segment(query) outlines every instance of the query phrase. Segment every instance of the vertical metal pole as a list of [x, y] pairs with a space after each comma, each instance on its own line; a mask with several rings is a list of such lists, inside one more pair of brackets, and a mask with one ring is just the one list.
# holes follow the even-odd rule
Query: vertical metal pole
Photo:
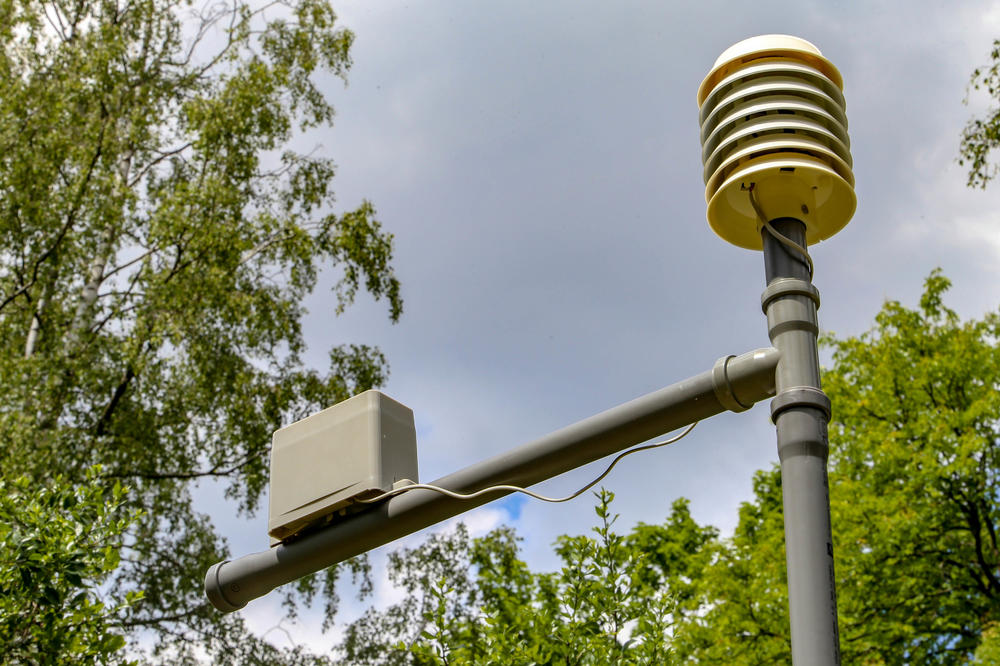
[[[800, 254], [782, 244], [764, 228], [762, 232], [767, 286], [762, 296], [762, 306], [767, 318], [770, 339], [781, 355], [776, 372], [776, 395], [771, 408], [781, 466], [792, 655], [793, 663], [802, 666], [832, 666], [840, 664], [840, 657], [827, 471], [828, 443], [827, 426], [830, 415], [830, 402], [821, 389], [817, 344], [819, 294], [811, 282], [808, 266]], [[805, 225], [797, 219], [781, 218], [771, 222], [776, 231], [805, 248]]]

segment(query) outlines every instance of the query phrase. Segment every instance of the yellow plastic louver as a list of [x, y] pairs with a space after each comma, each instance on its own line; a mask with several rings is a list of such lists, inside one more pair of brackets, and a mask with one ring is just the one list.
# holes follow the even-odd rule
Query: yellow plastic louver
[[700, 86], [698, 97], [708, 221], [712, 229], [722, 238], [738, 246], [761, 250], [760, 221], [747, 192], [752, 187], [761, 209], [770, 220], [791, 216], [805, 223], [807, 243], [812, 244], [834, 235], [848, 223], [857, 208], [841, 74], [811, 42], [787, 35], [765, 35], [744, 40], [724, 51]]

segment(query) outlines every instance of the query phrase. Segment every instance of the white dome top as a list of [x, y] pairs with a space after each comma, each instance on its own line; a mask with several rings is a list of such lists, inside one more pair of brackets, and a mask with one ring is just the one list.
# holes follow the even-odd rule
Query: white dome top
[[727, 62], [755, 52], [775, 50], [788, 51], [804, 51], [822, 57], [821, 51], [812, 43], [804, 39], [789, 35], [772, 34], [752, 37], [741, 41], [727, 48], [717, 59], [713, 65], [713, 69]]
[[824, 57], [819, 49], [808, 40], [788, 35], [772, 34], [753, 37], [741, 41], [727, 48], [718, 58], [699, 88], [697, 98], [700, 107], [715, 85], [728, 74], [756, 60], [781, 58], [806, 64], [820, 71], [839, 88], [843, 89], [843, 80], [840, 73], [834, 65]]

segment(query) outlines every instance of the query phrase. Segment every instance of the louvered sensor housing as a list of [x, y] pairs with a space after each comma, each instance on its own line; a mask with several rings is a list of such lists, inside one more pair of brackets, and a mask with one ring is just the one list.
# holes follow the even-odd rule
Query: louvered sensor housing
[[751, 188], [762, 213], [770, 220], [791, 216], [805, 223], [807, 243], [812, 244], [834, 235], [848, 223], [857, 208], [841, 74], [811, 42], [785, 35], [764, 35], [741, 41], [722, 53], [698, 90], [707, 216], [711, 228], [722, 238], [742, 248], [762, 250], [759, 218], [750, 197]]

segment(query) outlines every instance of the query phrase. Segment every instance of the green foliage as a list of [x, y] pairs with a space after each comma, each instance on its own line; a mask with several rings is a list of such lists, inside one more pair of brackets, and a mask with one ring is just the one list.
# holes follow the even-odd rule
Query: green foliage
[[980, 643], [976, 650], [972, 663], [981, 666], [994, 665], [1000, 663], [1000, 625], [993, 624], [983, 632]]
[[[517, 538], [510, 528], [501, 528], [472, 541], [461, 524], [454, 533], [433, 535], [423, 546], [395, 553], [390, 563], [390, 579], [402, 585], [407, 594], [403, 601], [382, 612], [372, 610], [348, 628], [347, 639], [341, 647], [347, 664], [485, 664], [511, 666], [529, 664], [663, 664], [676, 663], [667, 639], [682, 611], [677, 595], [655, 581], [679, 580], [691, 572], [688, 564], [674, 566], [682, 548], [714, 539], [714, 530], [697, 527], [688, 514], [686, 502], [678, 501], [666, 526], [640, 526], [627, 538], [611, 529], [618, 516], [611, 513], [612, 493], [601, 491], [596, 508], [599, 523], [592, 536], [561, 537], [555, 547], [564, 566], [556, 573], [533, 573], [518, 556]], [[652, 553], [643, 553], [636, 545], [648, 544]]]
[[595, 536], [560, 536], [554, 548], [563, 564], [558, 573], [534, 575], [515, 556], [513, 536], [506, 540], [506, 548], [498, 548], [493, 537], [477, 540], [472, 561], [477, 567], [483, 627], [476, 639], [457, 651], [454, 663], [539, 664], [653, 664], [670, 662], [670, 653], [664, 646], [664, 636], [670, 625], [674, 602], [643, 582], [651, 577], [647, 572], [648, 562], [611, 528], [619, 517], [609, 509], [614, 494], [601, 490], [595, 509], [599, 523], [593, 530]]
[[[59, 476], [78, 485], [91, 465], [100, 463], [105, 484], [127, 483], [129, 506], [144, 510], [121, 542], [121, 558], [107, 585], [113, 597], [142, 589], [143, 597], [123, 610], [122, 628], [156, 632], [154, 651], [179, 664], [206, 650], [218, 664], [234, 658], [233, 644], [252, 645], [237, 619], [221, 617], [204, 603], [200, 572], [225, 556], [226, 546], [192, 500], [191, 486], [199, 480], [222, 480], [242, 511], [255, 512], [267, 482], [267, 459], [272, 430], [384, 381], [388, 369], [379, 350], [360, 344], [331, 347], [326, 373], [303, 367], [302, 300], [314, 288], [320, 270], [339, 270], [330, 315], [350, 305], [360, 290], [387, 301], [392, 321], [402, 314], [399, 284], [392, 270], [392, 236], [382, 229], [369, 202], [340, 215], [333, 212], [332, 160], [287, 149], [293, 135], [332, 123], [333, 111], [321, 92], [322, 77], [346, 75], [353, 35], [335, 25], [335, 15], [326, 0], [298, 0], [260, 5], [237, 0], [201, 5], [166, 0], [72, 1], [0, 0], [0, 269], [0, 382], [6, 399], [0, 410], [0, 467], [6, 480], [23, 475], [42, 485]], [[306, 591], [332, 590], [337, 569], [305, 582]]]
[[[470, 576], [471, 558], [470, 540], [465, 525], [459, 524], [454, 532], [433, 534], [419, 548], [399, 550], [390, 554], [388, 564], [389, 580], [406, 594], [403, 600], [382, 611], [371, 609], [358, 620], [347, 626], [344, 640], [340, 649], [346, 663], [362, 666], [378, 664], [413, 664], [406, 651], [420, 642], [423, 632], [427, 631], [433, 616], [442, 625], [447, 617], [457, 624], [470, 624], [480, 597]], [[505, 537], [514, 538], [508, 532]]]
[[[959, 164], [968, 167], [968, 177], [967, 184], [971, 187], [984, 188], [998, 174], [998, 166], [990, 160], [994, 150], [1000, 146], [1000, 107], [993, 105], [982, 118], [973, 118], [968, 122], [961, 135]], [[990, 56], [991, 60], [989, 65], [975, 69], [970, 81], [970, 90], [986, 92], [992, 102], [1000, 98], [1000, 40], [994, 40]]]
[[[996, 620], [1000, 598], [997, 526], [1000, 515], [1000, 455], [996, 441], [1000, 415], [1000, 351], [997, 347], [1000, 318], [992, 312], [979, 321], [962, 322], [943, 302], [949, 281], [936, 271], [929, 276], [917, 310], [887, 301], [871, 330], [861, 336], [824, 341], [833, 349], [833, 366], [824, 373], [824, 388], [833, 403], [829, 476], [843, 663], [872, 664], [967, 664], [987, 626]], [[699, 582], [705, 614], [677, 631], [678, 649], [694, 658], [737, 665], [789, 662], [780, 471], [775, 467], [756, 476], [754, 501], [743, 505], [735, 534]]]
[[141, 593], [128, 594], [123, 605], [108, 606], [101, 599], [99, 587], [118, 564], [118, 554], [123, 533], [137, 515], [122, 509], [126, 491], [117, 483], [111, 490], [97, 480], [97, 467], [86, 475], [85, 484], [74, 487], [58, 477], [48, 486], [39, 487], [26, 477], [0, 480], [0, 645], [4, 646], [4, 663], [120, 664], [124, 638], [116, 626], [125, 606], [140, 600]]
[[745, 503], [740, 507], [739, 521], [731, 539], [710, 544], [711, 560], [692, 583], [693, 605], [698, 611], [687, 615], [674, 634], [675, 649], [688, 661], [735, 664], [791, 663], [789, 623], [787, 613], [787, 596], [780, 473], [774, 469], [757, 473], [754, 478], [754, 501]]
[[[949, 282], [936, 270], [928, 277], [917, 309], [887, 301], [870, 331], [856, 337], [824, 340], [833, 349], [833, 365], [824, 374], [824, 387], [832, 401], [829, 473], [843, 661], [849, 665], [997, 663], [1000, 565], [997, 530], [1000, 519], [1000, 451], [996, 442], [1000, 425], [1000, 314], [964, 322], [944, 304]], [[676, 502], [663, 525], [638, 525], [624, 538], [611, 532], [610, 494], [600, 496], [596, 537], [561, 537], [555, 545], [564, 567], [556, 573], [534, 573], [517, 557], [516, 538], [508, 527], [469, 544], [463, 532], [451, 538], [459, 543], [435, 554], [434, 575], [421, 581], [424, 603], [397, 617], [396, 628], [421, 626], [423, 633], [408, 635], [391, 662], [374, 658], [364, 663], [436, 664], [715, 663], [738, 665], [791, 663], [780, 472], [777, 466], [754, 475], [754, 498], [742, 505], [733, 537], [721, 540], [714, 529], [695, 524], [683, 499]], [[409, 577], [422, 574], [421, 548], [406, 554]], [[388, 630], [373, 611], [354, 637], [358, 642], [366, 629]]]
[[894, 301], [885, 304], [873, 330], [861, 337], [832, 342], [835, 367], [825, 375], [825, 386], [836, 408], [831, 430], [831, 488], [844, 643], [876, 663], [965, 663], [986, 626], [997, 619], [1000, 606], [1000, 551], [996, 537], [1000, 518], [1000, 449], [997, 444], [997, 429], [1000, 424], [1000, 351], [997, 346], [1000, 316], [992, 312], [979, 321], [963, 322], [942, 303], [949, 281], [936, 271], [927, 279], [918, 310], [911, 310]]

